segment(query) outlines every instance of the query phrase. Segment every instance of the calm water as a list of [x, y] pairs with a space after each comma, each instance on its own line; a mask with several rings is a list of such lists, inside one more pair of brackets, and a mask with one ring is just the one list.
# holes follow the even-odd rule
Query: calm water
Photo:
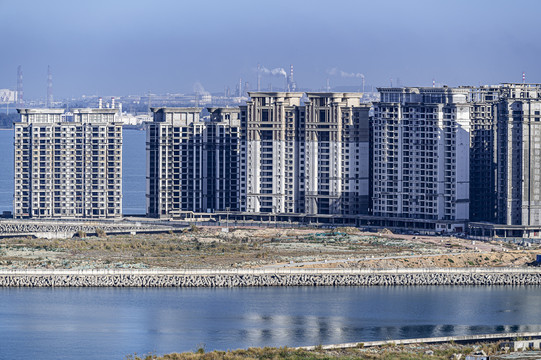
[[12, 211], [13, 206], [14, 172], [13, 164], [14, 156], [14, 151], [13, 130], [0, 130], [0, 208], [0, 214], [4, 211]]
[[[123, 130], [123, 214], [145, 214], [145, 187], [146, 165], [145, 142], [146, 138], [145, 131], [129, 130]], [[13, 130], [0, 130], [0, 165], [0, 213], [3, 211], [12, 211], [13, 207], [13, 194], [14, 184], [13, 179], [14, 175], [13, 162], [14, 157], [13, 136]]]
[[541, 331], [540, 287], [496, 287], [313, 287], [213, 289], [128, 289], [124, 288], [38, 289], [0, 288], [0, 359], [38, 358], [43, 359], [120, 359], [131, 353], [143, 354], [153, 352], [159, 354], [194, 350], [203, 345], [207, 350], [244, 348], [252, 346], [295, 346], [391, 339], [524, 331]]

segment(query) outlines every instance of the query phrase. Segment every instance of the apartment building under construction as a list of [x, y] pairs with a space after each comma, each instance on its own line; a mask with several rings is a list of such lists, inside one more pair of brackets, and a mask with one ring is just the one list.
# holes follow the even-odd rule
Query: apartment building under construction
[[303, 94], [299, 92], [249, 92], [250, 99], [245, 106], [240, 106], [241, 116], [241, 129], [242, 149], [241, 172], [245, 211], [253, 213], [300, 213], [304, 211], [304, 205], [300, 187], [300, 149], [299, 134], [305, 114], [299, 103]]
[[470, 107], [468, 100], [468, 89], [445, 88], [378, 88], [382, 100], [374, 104], [373, 133], [373, 215], [385, 218], [419, 219], [418, 225], [424, 224], [437, 231], [464, 231], [469, 217], [469, 183]]
[[284, 214], [300, 213], [311, 214], [341, 214], [346, 215], [367, 214], [369, 207], [369, 106], [360, 104], [361, 93], [308, 93], [301, 106], [302, 92], [249, 92], [251, 100], [241, 107], [242, 146], [241, 151], [241, 178], [246, 212]]
[[15, 173], [14, 218], [117, 218], [122, 216], [122, 128], [120, 123], [116, 121], [116, 109], [74, 109], [72, 121], [66, 121], [63, 109], [19, 109], [20, 121], [15, 123]]
[[153, 108], [154, 121], [148, 125], [146, 146], [147, 154], [147, 215], [155, 217], [169, 217], [191, 212], [240, 211], [239, 151], [240, 147], [239, 131], [239, 109], [210, 108], [211, 119], [204, 121], [200, 116], [202, 108]]
[[334, 93], [307, 93], [308, 101], [305, 102], [305, 119], [299, 135], [300, 145], [300, 172], [301, 186], [304, 196], [304, 212], [308, 214], [340, 214], [347, 215], [368, 214], [369, 204], [369, 104], [360, 104], [361, 93]]

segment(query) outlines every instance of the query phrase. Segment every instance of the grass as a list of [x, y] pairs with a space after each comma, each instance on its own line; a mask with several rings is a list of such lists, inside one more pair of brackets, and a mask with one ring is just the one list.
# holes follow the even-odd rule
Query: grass
[[[374, 252], [373, 246], [366, 243], [353, 242], [350, 238], [342, 236], [332, 245], [310, 240], [312, 235], [295, 235], [280, 233], [267, 237], [261, 236], [251, 236], [250, 232], [236, 237], [234, 229], [230, 234], [225, 235], [216, 230], [210, 231], [191, 226], [183, 233], [176, 233], [124, 235], [107, 235], [102, 229], [96, 229], [97, 236], [89, 236], [81, 231], [72, 239], [36, 239], [31, 237], [3, 239], [0, 245], [0, 266], [10, 266], [14, 264], [20, 267], [44, 267], [34, 254], [41, 252], [40, 257], [51, 260], [45, 267], [64, 268], [69, 259], [69, 268], [107, 267], [111, 264], [123, 263], [127, 266], [135, 266], [171, 268], [193, 268], [213, 266], [221, 268], [242, 267], [258, 264], [273, 264], [279, 262], [288, 262], [302, 257], [305, 262], [319, 258], [322, 252], [327, 256], [345, 257], [356, 256], [363, 257]], [[401, 251], [400, 244], [379, 250], [396, 252]]]
[[493, 355], [499, 353], [499, 343], [485, 343], [474, 345], [459, 345], [452, 343], [432, 345], [422, 344], [403, 346], [398, 345], [367, 348], [360, 347], [348, 349], [324, 350], [319, 346], [313, 351], [302, 350], [285, 347], [277, 348], [268, 347], [260, 348], [251, 348], [243, 350], [205, 352], [199, 349], [194, 352], [175, 353], [158, 356], [154, 354], [143, 356], [131, 355], [126, 358], [130, 360], [236, 360], [350, 360], [359, 359], [382, 360], [447, 360], [455, 354], [471, 354], [474, 350], [483, 350], [488, 355]]

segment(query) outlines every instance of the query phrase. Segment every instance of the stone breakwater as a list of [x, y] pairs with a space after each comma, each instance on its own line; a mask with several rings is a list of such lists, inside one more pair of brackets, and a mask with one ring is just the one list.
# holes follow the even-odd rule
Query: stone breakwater
[[172, 231], [180, 231], [183, 226], [178, 227], [166, 226], [162, 224], [152, 223], [147, 222], [143, 223], [128, 221], [67, 221], [61, 220], [57, 221], [37, 220], [26, 220], [22, 221], [12, 220], [0, 220], [0, 237], [21, 236], [31, 236], [47, 238], [71, 238], [79, 232], [83, 232], [87, 235], [95, 234], [100, 230], [108, 234], [137, 233], [148, 233]]
[[381, 270], [282, 270], [234, 270], [230, 271], [196, 270], [175, 271], [159, 270], [83, 270], [79, 271], [61, 270], [0, 270], [0, 287], [227, 287], [302, 286], [412, 286], [435, 285], [541, 285], [541, 271], [537, 269], [403, 269]]

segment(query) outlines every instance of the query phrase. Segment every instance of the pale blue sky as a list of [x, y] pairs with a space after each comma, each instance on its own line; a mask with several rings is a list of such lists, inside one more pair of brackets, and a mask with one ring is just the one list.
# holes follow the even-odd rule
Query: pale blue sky
[[[476, 85], [480, 83], [520, 82], [523, 70], [529, 82], [541, 82], [539, 16], [541, 12], [541, 1], [478, 1], [468, 0], [446, 1], [333, 1], [325, 0], [219, 1], [208, 0], [192, 1], [156, 0], [150, 1], [0, 0], [0, 33], [2, 37], [0, 56], [0, 88], [15, 88], [17, 65], [23, 66], [25, 98], [45, 98], [47, 64], [52, 66], [55, 98], [85, 94], [108, 95], [178, 92], [191, 92], [195, 83], [200, 82], [207, 91], [216, 92], [229, 85], [233, 91], [240, 77], [256, 86], [256, 68], [258, 63], [270, 69], [295, 67], [295, 79], [300, 87], [316, 89], [323, 87], [328, 77], [333, 85], [360, 85], [360, 78], [342, 77], [339, 71], [364, 74], [368, 85], [387, 86], [398, 77], [403, 85], [430, 86], [434, 77], [439, 84], [456, 85]], [[284, 84], [280, 78], [263, 77], [262, 87], [266, 88], [271, 80], [276, 87]], [[328, 74], [333, 67], [339, 70], [333, 75]]]

